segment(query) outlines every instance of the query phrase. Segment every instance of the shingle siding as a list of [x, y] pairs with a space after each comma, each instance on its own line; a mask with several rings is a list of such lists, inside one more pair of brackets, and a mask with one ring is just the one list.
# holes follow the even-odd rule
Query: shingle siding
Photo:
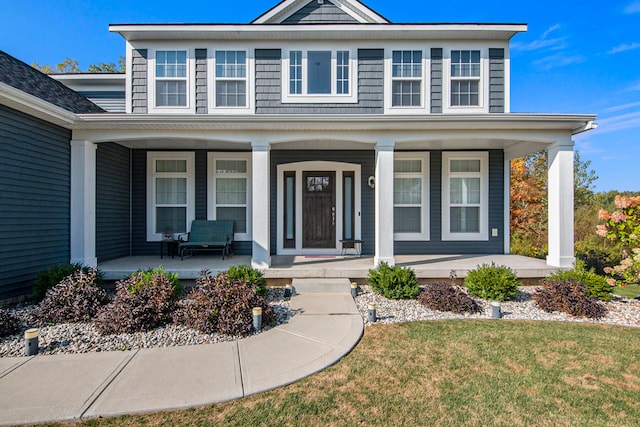
[[132, 93], [132, 113], [137, 114], [144, 114], [148, 113], [148, 95], [147, 78], [148, 56], [147, 49], [134, 49], [132, 53], [132, 85], [131, 89]]
[[344, 12], [338, 7], [328, 0], [325, 0], [324, 4], [318, 4], [317, 0], [313, 0], [286, 19], [281, 23], [288, 24], [313, 24], [320, 23], [324, 24], [337, 23], [355, 23], [358, 21], [348, 14]]
[[505, 113], [505, 53], [503, 48], [489, 48], [489, 113]]
[[208, 114], [207, 79], [207, 49], [195, 49], [196, 71], [196, 99], [195, 97], [196, 105], [196, 114]]
[[68, 262], [70, 255], [70, 131], [0, 105], [0, 222], [0, 235], [6, 244], [0, 245], [0, 300], [27, 294], [30, 290], [29, 286], [38, 271], [45, 269], [54, 264]]
[[308, 104], [282, 103], [282, 62], [281, 51], [276, 49], [264, 50], [257, 49], [256, 54], [256, 76], [255, 80], [256, 90], [256, 114], [384, 114], [384, 51], [380, 49], [359, 49], [358, 54], [358, 102], [353, 104]]
[[443, 48], [431, 48], [431, 65], [430, 88], [430, 112], [434, 114], [442, 113], [443, 103]]
[[98, 144], [96, 156], [96, 255], [99, 262], [130, 256], [131, 228], [130, 220], [131, 216], [130, 165], [130, 150], [125, 147], [111, 143]]
[[82, 95], [106, 111], [112, 113], [122, 113], [126, 112], [125, 91], [77, 91]]

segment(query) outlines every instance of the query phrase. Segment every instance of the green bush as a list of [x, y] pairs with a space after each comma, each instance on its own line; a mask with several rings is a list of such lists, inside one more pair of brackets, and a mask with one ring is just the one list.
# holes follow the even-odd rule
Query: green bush
[[176, 308], [176, 291], [169, 274], [162, 272], [156, 272], [150, 275], [146, 272], [138, 272], [116, 283], [116, 289], [117, 293], [115, 299], [100, 312], [94, 322], [96, 328], [102, 335], [147, 331], [163, 325], [169, 322]]
[[16, 316], [9, 312], [0, 308], [0, 337], [5, 337], [17, 333], [19, 330], [19, 322]]
[[226, 273], [230, 279], [240, 282], [245, 282], [255, 288], [257, 295], [264, 296], [267, 294], [266, 280], [263, 275], [259, 270], [255, 269], [248, 265], [233, 265]]
[[178, 275], [179, 274], [165, 271], [163, 265], [155, 268], [150, 268], [146, 270], [138, 270], [135, 274], [137, 275], [136, 280], [127, 282], [127, 291], [131, 294], [133, 294], [148, 286], [152, 285], [157, 275], [162, 275], [166, 276], [173, 290], [174, 295], [177, 297], [181, 296], [184, 290], [183, 286], [179, 281]]
[[79, 269], [49, 290], [35, 311], [36, 318], [45, 323], [56, 323], [89, 321], [98, 313], [101, 308], [109, 302], [109, 297], [105, 291], [96, 285], [97, 277], [97, 269], [90, 269], [85, 273], [84, 269]]
[[490, 265], [484, 264], [469, 272], [464, 281], [464, 285], [470, 292], [474, 296], [489, 300], [501, 301], [512, 300], [516, 296], [519, 283], [516, 273], [506, 266], [497, 266], [493, 263]]
[[576, 258], [584, 263], [584, 269], [588, 271], [593, 270], [596, 274], [603, 275], [605, 274], [605, 268], [608, 267], [620, 264], [622, 260], [622, 253], [621, 249], [617, 244], [604, 249], [601, 242], [592, 243], [590, 240], [586, 242], [576, 242]]
[[567, 281], [569, 280], [578, 283], [580, 283], [585, 286], [585, 297], [594, 298], [604, 301], [611, 301], [614, 287], [608, 284], [605, 277], [598, 275], [592, 270], [587, 270], [584, 262], [577, 261], [574, 269], [566, 271], [559, 271], [550, 275], [546, 279], [549, 281]]
[[399, 266], [390, 267], [387, 263], [381, 263], [377, 269], [369, 270], [368, 281], [369, 284], [375, 292], [389, 299], [411, 299], [416, 298], [419, 292], [418, 282], [414, 271], [408, 267], [403, 268]]
[[[59, 283], [65, 278], [82, 269], [85, 273], [89, 273], [91, 267], [86, 267], [79, 263], [64, 263], [55, 265], [45, 270], [38, 272], [35, 279], [32, 283], [32, 298], [35, 302], [39, 302], [43, 300], [47, 291]], [[102, 283], [102, 273], [97, 269], [96, 284]]]

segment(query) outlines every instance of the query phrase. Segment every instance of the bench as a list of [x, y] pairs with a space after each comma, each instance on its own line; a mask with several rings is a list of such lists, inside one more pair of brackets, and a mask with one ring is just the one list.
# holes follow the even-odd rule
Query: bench
[[184, 259], [185, 251], [192, 255], [194, 250], [198, 250], [221, 251], [223, 261], [226, 256], [230, 255], [234, 237], [233, 227], [234, 225], [234, 220], [217, 220], [213, 221], [201, 220], [193, 220], [190, 231], [187, 235], [187, 241], [179, 243], [179, 251], [181, 259]]

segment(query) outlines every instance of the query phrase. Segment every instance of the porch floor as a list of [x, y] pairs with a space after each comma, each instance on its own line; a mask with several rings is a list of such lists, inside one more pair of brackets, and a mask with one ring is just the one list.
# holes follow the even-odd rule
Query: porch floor
[[[395, 257], [397, 265], [412, 267], [419, 279], [445, 279], [450, 277], [451, 270], [455, 272], [458, 278], [464, 278], [468, 271], [482, 264], [494, 262], [498, 265], [504, 265], [513, 269], [521, 279], [543, 278], [559, 268], [548, 266], [543, 260], [514, 255], [399, 255]], [[361, 279], [366, 278], [369, 270], [373, 268], [373, 256], [272, 256], [272, 266], [264, 272], [265, 278], [286, 280], [296, 278], [338, 278]], [[222, 260], [219, 255], [198, 255], [183, 259], [166, 257], [162, 259], [158, 256], [131, 256], [101, 263], [97, 266], [103, 271], [105, 280], [119, 280], [138, 270], [156, 267], [162, 265], [166, 270], [178, 273], [181, 279], [190, 280], [198, 278], [202, 269], [208, 269], [213, 273], [226, 270], [234, 264], [250, 264], [252, 257], [238, 255]]]

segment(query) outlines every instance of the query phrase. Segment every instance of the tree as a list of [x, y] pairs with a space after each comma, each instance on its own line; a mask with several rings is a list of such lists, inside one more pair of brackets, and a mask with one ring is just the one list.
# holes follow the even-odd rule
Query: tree
[[55, 72], [54, 68], [47, 64], [41, 65], [36, 62], [35, 62], [31, 64], [31, 67], [36, 69], [45, 74], [55, 74]]
[[[79, 65], [78, 61], [75, 59], [67, 57], [65, 60], [53, 67], [47, 64], [41, 65], [36, 62], [32, 63], [32, 67], [46, 74], [77, 73], [83, 73], [83, 71]], [[126, 59], [124, 56], [120, 56], [117, 64], [110, 62], [109, 63], [101, 62], [97, 64], [90, 64], [87, 70], [88, 73], [125, 73]]]

